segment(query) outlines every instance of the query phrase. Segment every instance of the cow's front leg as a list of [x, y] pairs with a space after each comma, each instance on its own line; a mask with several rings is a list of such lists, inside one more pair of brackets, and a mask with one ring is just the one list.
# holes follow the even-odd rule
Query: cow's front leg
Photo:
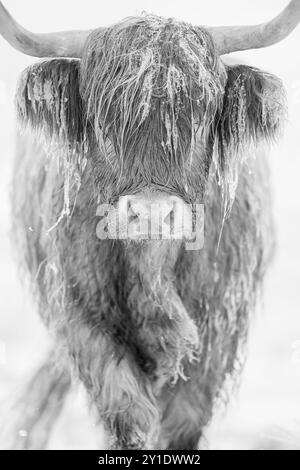
[[101, 418], [111, 438], [111, 447], [118, 449], [142, 449], [149, 448], [157, 436], [159, 419], [158, 407], [150, 384], [143, 373], [137, 365], [127, 348], [118, 344], [107, 334], [93, 331], [86, 327], [81, 326], [70, 338], [68, 347], [74, 361], [78, 374], [88, 392], [92, 402], [96, 407]]

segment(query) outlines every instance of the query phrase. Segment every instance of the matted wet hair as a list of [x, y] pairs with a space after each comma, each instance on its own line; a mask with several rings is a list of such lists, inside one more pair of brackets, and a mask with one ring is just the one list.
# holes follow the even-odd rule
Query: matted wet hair
[[227, 67], [227, 82], [223, 102], [223, 106], [217, 129], [216, 149], [217, 168], [222, 186], [225, 212], [229, 213], [233, 203], [237, 186], [240, 165], [244, 163], [249, 156], [255, 156], [256, 147], [261, 143], [272, 143], [282, 131], [286, 116], [286, 97], [284, 88], [280, 79], [273, 75], [255, 68], [243, 65]]
[[132, 155], [149, 155], [148, 137], [154, 145], [158, 143], [162, 149], [164, 157], [174, 164], [180, 163], [193, 155], [196, 136], [205, 143], [211, 130], [211, 126], [222, 104], [225, 81], [224, 69], [219, 61], [210, 35], [203, 29], [179, 22], [149, 15], [139, 18], [130, 18], [106, 30], [95, 30], [88, 39], [81, 67], [81, 90], [87, 113], [100, 145], [106, 154], [107, 148], [107, 137], [112, 142], [117, 155], [121, 160]]

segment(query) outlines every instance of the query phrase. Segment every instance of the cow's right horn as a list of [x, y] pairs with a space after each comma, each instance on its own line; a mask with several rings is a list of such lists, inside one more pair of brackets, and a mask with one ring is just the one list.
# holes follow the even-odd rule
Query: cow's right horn
[[33, 33], [25, 29], [15, 21], [0, 1], [0, 34], [16, 49], [25, 54], [36, 57], [60, 57], [81, 58], [85, 42], [91, 31], [74, 31], [47, 33], [40, 33], [42, 34]]
[[269, 22], [257, 25], [249, 26], [226, 26], [207, 28], [213, 38], [220, 55], [238, 51], [261, 48], [267, 47], [277, 43], [284, 39], [293, 31], [300, 21], [300, 0], [292, 0], [286, 8], [279, 15]]

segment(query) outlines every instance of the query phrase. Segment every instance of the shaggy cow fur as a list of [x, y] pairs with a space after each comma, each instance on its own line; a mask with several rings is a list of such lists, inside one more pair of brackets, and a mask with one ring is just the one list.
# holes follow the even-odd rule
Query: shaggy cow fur
[[[39, 139], [32, 142], [27, 134], [19, 137], [13, 196], [14, 230], [22, 264], [30, 274], [42, 318], [54, 335], [59, 354], [82, 381], [116, 448], [192, 449], [196, 447], [228, 380], [237, 376], [242, 366], [248, 327], [271, 255], [273, 246], [268, 174], [264, 152], [257, 150], [260, 142], [274, 139], [281, 127], [284, 114], [284, 94], [280, 81], [271, 75], [247, 66], [227, 67], [217, 55], [211, 37], [205, 29], [153, 16], [128, 19], [103, 31], [95, 31], [89, 36], [82, 61], [60, 59], [39, 63], [24, 71], [17, 93], [17, 110], [20, 123]], [[191, 203], [205, 203], [205, 247], [199, 251], [185, 251], [183, 241], [147, 240], [141, 243], [97, 239], [96, 232], [98, 203], [115, 203], [121, 195], [141, 192], [147, 188], [173, 193]]]

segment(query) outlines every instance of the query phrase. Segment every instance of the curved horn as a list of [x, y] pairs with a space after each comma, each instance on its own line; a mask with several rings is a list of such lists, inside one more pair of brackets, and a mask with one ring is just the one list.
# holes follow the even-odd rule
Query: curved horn
[[81, 58], [84, 44], [91, 31], [73, 31], [52, 33], [40, 34], [33, 33], [25, 29], [15, 21], [0, 1], [0, 33], [4, 38], [9, 43], [16, 49], [25, 54], [36, 57], [62, 57]]
[[250, 26], [234, 26], [207, 28], [214, 40], [218, 51], [220, 55], [238, 51], [261, 48], [270, 46], [279, 42], [288, 36], [296, 27], [300, 21], [300, 0], [292, 0], [286, 8], [275, 18], [269, 22], [262, 24]]

